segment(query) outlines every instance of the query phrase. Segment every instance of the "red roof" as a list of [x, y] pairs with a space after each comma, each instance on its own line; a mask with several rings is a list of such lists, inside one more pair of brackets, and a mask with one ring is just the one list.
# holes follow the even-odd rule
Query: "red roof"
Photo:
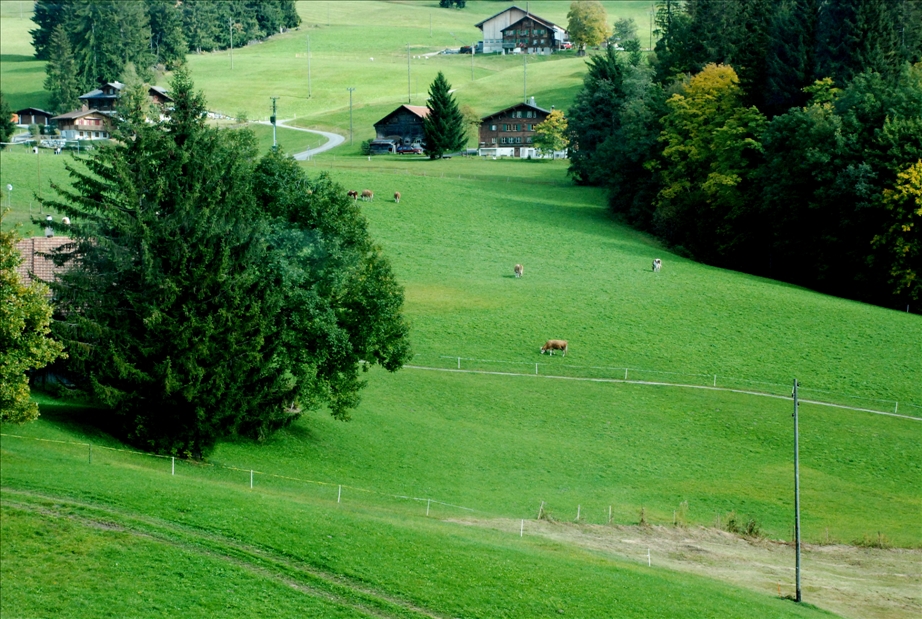
[[35, 237], [22, 239], [16, 243], [15, 247], [20, 253], [23, 259], [22, 263], [17, 267], [17, 271], [24, 282], [28, 284], [36, 279], [48, 282], [53, 280], [58, 269], [50, 259], [42, 255], [48, 253], [62, 245], [72, 241], [69, 237], [57, 236], [59, 237]]

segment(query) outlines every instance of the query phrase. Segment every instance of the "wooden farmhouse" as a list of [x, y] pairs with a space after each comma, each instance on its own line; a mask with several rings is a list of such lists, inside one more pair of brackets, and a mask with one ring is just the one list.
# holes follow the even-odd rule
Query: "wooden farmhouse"
[[517, 6], [512, 6], [475, 25], [483, 32], [483, 53], [521, 53], [551, 53], [561, 47], [568, 39], [566, 30]]
[[527, 102], [518, 104], [482, 118], [479, 133], [479, 152], [480, 156], [507, 157], [538, 157], [539, 155], [532, 144], [535, 126], [544, 121], [552, 111], [536, 106], [534, 96]]
[[[99, 111], [114, 111], [121, 91], [125, 85], [121, 83], [116, 81], [106, 83], [90, 92], [78, 97], [87, 109], [93, 109]], [[165, 89], [154, 86], [148, 87], [148, 94], [152, 102], [161, 106], [173, 101]]]
[[30, 125], [34, 124], [42, 126], [46, 126], [50, 124], [53, 114], [44, 110], [37, 108], [25, 108], [16, 112], [17, 119], [16, 122], [21, 125]]
[[396, 146], [403, 145], [422, 144], [424, 138], [423, 121], [429, 113], [429, 108], [424, 106], [414, 106], [404, 104], [374, 124], [376, 135], [376, 142], [390, 141]]
[[64, 139], [68, 140], [105, 139], [109, 137], [109, 115], [98, 110], [83, 109], [55, 116], [52, 120]]

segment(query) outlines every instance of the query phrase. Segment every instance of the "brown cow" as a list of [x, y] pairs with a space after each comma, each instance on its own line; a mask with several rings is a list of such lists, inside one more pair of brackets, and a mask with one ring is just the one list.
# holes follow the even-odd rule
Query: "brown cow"
[[364, 202], [365, 201], [369, 200], [373, 201], [374, 195], [374, 193], [370, 190], [366, 189], [362, 191], [361, 196]]
[[543, 354], [547, 351], [552, 357], [555, 350], [561, 350], [564, 357], [566, 355], [568, 348], [568, 342], [565, 340], [548, 340], [545, 344], [540, 350], [541, 354]]
[[401, 196], [400, 192], [396, 192], [395, 191], [394, 196], [395, 203], [399, 203], [401, 198]]
[[349, 190], [347, 193], [348, 197], [352, 198], [355, 202], [358, 198], [358, 192], [354, 190]]
[[519, 278], [523, 276], [524, 269], [523, 265], [520, 264], [516, 264], [514, 268], [514, 273], [516, 278]]

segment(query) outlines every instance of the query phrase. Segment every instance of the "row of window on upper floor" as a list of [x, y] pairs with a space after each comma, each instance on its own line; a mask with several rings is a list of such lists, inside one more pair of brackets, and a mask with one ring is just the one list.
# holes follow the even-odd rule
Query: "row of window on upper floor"
[[[509, 137], [499, 137], [499, 144], [520, 144], [525, 143], [530, 144], [533, 142], [533, 138], [530, 136], [525, 137], [523, 143], [523, 137], [519, 136], [513, 136]], [[491, 144], [497, 144], [497, 138], [493, 137], [495, 138], [491, 138]]]
[[504, 35], [513, 35], [526, 36], [533, 35], [538, 36], [547, 34], [547, 30], [542, 28], [537, 28], [531, 30], [527, 29], [523, 29], [513, 30], [504, 31]]
[[[526, 124], [519, 124], [503, 124], [502, 125], [492, 124], [490, 126], [490, 131], [535, 131], [535, 124], [530, 123]], [[498, 129], [501, 125], [502, 129]]]

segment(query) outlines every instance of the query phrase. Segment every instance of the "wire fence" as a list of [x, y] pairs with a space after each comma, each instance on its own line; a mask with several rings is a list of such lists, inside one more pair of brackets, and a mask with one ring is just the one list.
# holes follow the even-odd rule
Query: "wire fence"
[[[460, 371], [517, 375], [535, 375], [550, 378], [641, 384], [667, 385], [739, 392], [780, 398], [792, 396], [792, 382], [787, 384], [725, 375], [670, 371], [624, 366], [593, 366], [551, 361], [541, 362], [496, 360], [444, 355], [427, 355], [417, 354], [415, 361], [428, 363], [428, 365], [407, 365], [411, 368], [455, 370]], [[839, 407], [922, 421], [922, 406], [909, 402], [843, 393], [801, 386], [797, 389], [802, 402]]]

